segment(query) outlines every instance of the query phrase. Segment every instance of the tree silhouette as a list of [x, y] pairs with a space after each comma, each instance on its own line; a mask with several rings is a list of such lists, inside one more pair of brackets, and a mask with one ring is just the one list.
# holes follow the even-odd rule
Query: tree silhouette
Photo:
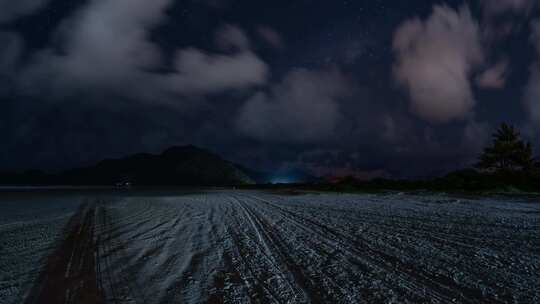
[[493, 135], [493, 142], [492, 146], [486, 147], [483, 153], [480, 157], [479, 163], [475, 166], [479, 169], [493, 172], [508, 171], [528, 171], [533, 169], [535, 165], [532, 146], [530, 142], [523, 142], [519, 133], [514, 127], [503, 123]]

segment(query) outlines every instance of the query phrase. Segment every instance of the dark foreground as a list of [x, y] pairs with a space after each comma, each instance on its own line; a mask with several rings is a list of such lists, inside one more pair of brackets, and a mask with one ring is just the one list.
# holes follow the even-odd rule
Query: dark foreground
[[531, 201], [459, 199], [441, 196], [324, 194], [282, 195], [250, 191], [237, 192], [215, 191], [178, 195], [74, 197], [18, 199], [5, 198], [0, 205], [0, 303], [374, 303], [540, 303], [540, 204]]

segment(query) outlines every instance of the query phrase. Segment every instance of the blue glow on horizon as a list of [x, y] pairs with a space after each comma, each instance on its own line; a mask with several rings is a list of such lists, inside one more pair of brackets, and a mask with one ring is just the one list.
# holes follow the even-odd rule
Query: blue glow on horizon
[[273, 184], [289, 184], [296, 183], [297, 181], [295, 178], [291, 177], [286, 177], [280, 176], [282, 177], [275, 177], [271, 179], [270, 183]]

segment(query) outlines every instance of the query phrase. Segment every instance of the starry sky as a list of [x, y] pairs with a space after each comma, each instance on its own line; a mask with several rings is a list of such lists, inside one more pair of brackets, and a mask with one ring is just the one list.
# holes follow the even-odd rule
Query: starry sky
[[540, 8], [535, 0], [392, 1], [376, 0], [280, 0], [266, 1], [236, 0], [0, 0], [0, 170], [23, 170], [34, 168], [53, 170], [90, 164], [100, 159], [142, 152], [156, 153], [170, 146], [190, 144], [210, 149], [228, 159], [259, 170], [278, 172], [299, 171], [319, 176], [354, 175], [361, 178], [434, 176], [472, 164], [498, 124], [505, 122], [517, 125], [525, 138], [540, 146]]

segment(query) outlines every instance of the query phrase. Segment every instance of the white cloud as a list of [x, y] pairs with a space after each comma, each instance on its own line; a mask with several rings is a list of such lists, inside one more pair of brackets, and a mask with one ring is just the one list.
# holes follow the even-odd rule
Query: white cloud
[[272, 87], [269, 92], [260, 92], [248, 100], [242, 109], [236, 126], [242, 133], [257, 139], [278, 142], [287, 142], [302, 143], [327, 139], [333, 134], [337, 122], [341, 116], [338, 99], [348, 94], [349, 90], [347, 83], [343, 76], [338, 71], [326, 72], [320, 72], [303, 69], [295, 69], [284, 78], [283, 82]]
[[25, 91], [34, 93], [45, 92], [49, 94], [70, 94], [82, 91], [95, 92], [113, 91], [116, 93], [131, 92], [137, 95], [142, 83], [149, 77], [145, 69], [149, 69], [160, 61], [159, 51], [156, 46], [147, 40], [147, 29], [163, 20], [164, 16], [163, 11], [169, 4], [171, 0], [157, 0], [153, 1], [139, 0], [100, 0], [90, 2], [69, 19], [63, 23], [59, 31], [65, 51], [60, 54], [52, 48], [38, 53], [29, 67], [23, 72], [22, 79]]
[[218, 40], [225, 47], [235, 47], [234, 54], [211, 54], [192, 48], [178, 50], [173, 73], [166, 74], [157, 73], [163, 62], [159, 46], [149, 39], [149, 30], [165, 20], [165, 10], [174, 2], [170, 0], [96, 0], [91, 2], [64, 23], [59, 31], [63, 52], [59, 53], [52, 47], [35, 55], [33, 62], [22, 72], [21, 83], [24, 92], [56, 97], [71, 96], [77, 94], [94, 94], [101, 98], [107, 96], [119, 96], [142, 100], [174, 100], [175, 95], [210, 94], [220, 90], [243, 89], [265, 82], [268, 73], [266, 64], [249, 50], [249, 40], [242, 30], [233, 26], [225, 26], [217, 34]]
[[478, 25], [472, 17], [468, 8], [462, 7], [458, 12], [446, 6], [434, 6], [432, 15], [426, 20], [414, 19], [406, 21], [399, 27], [394, 36], [393, 47], [398, 59], [394, 66], [394, 75], [399, 84], [408, 90], [411, 100], [410, 108], [412, 112], [421, 118], [432, 123], [443, 123], [464, 118], [474, 109], [475, 101], [469, 79], [473, 70], [483, 63], [483, 53]]

